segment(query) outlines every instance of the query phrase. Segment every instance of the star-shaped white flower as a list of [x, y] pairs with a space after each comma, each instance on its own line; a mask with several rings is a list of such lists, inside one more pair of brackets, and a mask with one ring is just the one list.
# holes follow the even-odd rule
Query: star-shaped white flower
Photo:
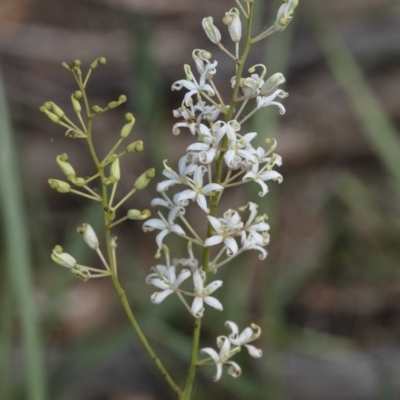
[[178, 173], [177, 173], [166, 165], [167, 160], [164, 160], [164, 171], [161, 173], [168, 179], [157, 184], [157, 191], [160, 192], [166, 191], [171, 186], [178, 184], [186, 184], [188, 181], [187, 175], [191, 175], [197, 169], [197, 165], [190, 163], [188, 165], [188, 159], [187, 154], [179, 159], [178, 168]]
[[170, 266], [161, 265], [157, 265], [152, 269], [156, 272], [149, 274], [146, 278], [146, 283], [150, 284], [162, 290], [152, 294], [151, 301], [156, 304], [160, 303], [167, 297], [171, 294], [177, 291], [181, 283], [187, 279], [192, 273], [187, 269], [182, 269], [177, 278], [176, 275], [176, 268], [174, 265]]
[[213, 378], [214, 381], [218, 381], [222, 375], [223, 365], [226, 364], [230, 365], [228, 369], [228, 373], [235, 378], [239, 377], [241, 373], [241, 368], [237, 363], [233, 361], [229, 361], [229, 358], [236, 354], [239, 348], [231, 350], [231, 343], [227, 336], [219, 336], [217, 339], [217, 345], [219, 349], [219, 354], [212, 348], [204, 348], [199, 351], [202, 353], [204, 353], [211, 357], [216, 365], [217, 370], [216, 374]]
[[266, 166], [259, 170], [259, 164], [257, 163], [252, 165], [251, 171], [244, 175], [242, 179], [244, 181], [248, 181], [252, 180], [258, 183], [262, 187], [262, 192], [259, 192], [259, 196], [264, 196], [268, 191], [268, 187], [264, 181], [273, 180], [277, 181], [281, 183], [283, 179], [282, 175], [276, 171], [266, 169]]
[[156, 237], [156, 242], [159, 248], [163, 247], [162, 246], [163, 240], [165, 236], [172, 232], [181, 235], [185, 235], [185, 233], [181, 226], [174, 223], [175, 218], [179, 215], [182, 215], [185, 211], [183, 207], [177, 207], [172, 208], [168, 216], [168, 221], [164, 218], [160, 219], [154, 218], [147, 220], [143, 225], [143, 230], [146, 232], [152, 231], [156, 229], [160, 230]]
[[247, 344], [259, 338], [261, 334], [261, 328], [255, 324], [251, 324], [251, 327], [245, 328], [239, 335], [239, 329], [237, 324], [231, 321], [226, 321], [225, 326], [231, 329], [232, 333], [227, 337], [232, 345], [242, 347], [240, 346], [245, 346], [252, 357], [256, 358], [260, 358], [262, 355], [262, 350], [255, 347], [255, 346]]
[[[212, 64], [205, 66], [203, 73], [200, 76], [199, 83], [190, 72], [186, 74], [189, 79], [185, 79], [176, 81], [172, 86], [172, 90], [180, 90], [184, 87], [189, 90], [184, 97], [184, 102], [186, 106], [190, 106], [193, 102], [192, 100], [192, 96], [199, 94], [203, 92], [210, 96], [214, 96], [215, 94], [214, 90], [211, 85], [205, 82], [207, 77], [209, 67], [210, 68], [216, 68]], [[189, 66], [186, 66], [186, 70], [190, 71]]]
[[250, 143], [258, 134], [255, 132], [251, 132], [239, 137], [234, 140], [229, 140], [228, 145], [228, 149], [224, 157], [226, 164], [229, 168], [236, 169], [239, 167], [239, 163], [244, 159], [252, 164], [257, 162], [257, 160], [253, 153], [254, 153], [254, 149]]
[[204, 303], [218, 310], [222, 311], [223, 307], [219, 300], [209, 295], [222, 286], [223, 282], [222, 280], [217, 280], [210, 283], [204, 288], [205, 275], [204, 271], [196, 270], [193, 274], [194, 287], [195, 297], [192, 304], [191, 311], [193, 316], [197, 318], [202, 318], [204, 311]]
[[204, 243], [204, 247], [213, 246], [219, 244], [223, 242], [227, 248], [227, 254], [231, 256], [236, 254], [238, 250], [238, 246], [236, 240], [233, 238], [240, 235], [243, 227], [239, 214], [233, 210], [229, 210], [224, 213], [224, 218], [216, 218], [211, 216], [207, 216], [216, 233], [216, 234], [206, 239]]
[[281, 103], [274, 101], [277, 97], [282, 98], [282, 99], [288, 96], [288, 93], [287, 93], [282, 90], [279, 89], [275, 91], [275, 92], [268, 96], [258, 96], [257, 99], [257, 109], [268, 106], [273, 105], [277, 106], [279, 108], [279, 112], [282, 116], [286, 112], [285, 108]]
[[187, 185], [191, 187], [191, 189], [188, 189], [176, 194], [174, 197], [174, 202], [179, 205], [186, 206], [189, 200], [196, 200], [199, 206], [208, 214], [210, 210], [207, 206], [206, 195], [210, 195], [212, 192], [219, 191], [223, 190], [223, 186], [215, 183], [210, 183], [204, 186], [203, 185], [203, 174], [207, 169], [203, 166], [198, 166], [194, 173], [193, 180], [187, 177]]

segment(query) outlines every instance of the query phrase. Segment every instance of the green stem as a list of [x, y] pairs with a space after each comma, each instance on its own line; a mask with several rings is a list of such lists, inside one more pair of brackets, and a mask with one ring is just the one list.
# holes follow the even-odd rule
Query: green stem
[[99, 160], [94, 148], [92, 138], [92, 119], [89, 115], [88, 120], [88, 136], [87, 140], [90, 152], [93, 159], [98, 170], [100, 179], [102, 183], [102, 203], [104, 222], [105, 239], [107, 250], [107, 256], [111, 272], [111, 278], [115, 288], [121, 300], [122, 304], [131, 324], [136, 332], [145, 348], [161, 373], [168, 383], [178, 399], [180, 399], [182, 391], [169, 374], [147, 340], [134, 315], [130, 306], [124, 290], [121, 285], [117, 276], [115, 260], [111, 243], [111, 233], [108, 227], [107, 212], [103, 209], [107, 207], [108, 201], [108, 195], [107, 186], [103, 184], [105, 176], [104, 169]]

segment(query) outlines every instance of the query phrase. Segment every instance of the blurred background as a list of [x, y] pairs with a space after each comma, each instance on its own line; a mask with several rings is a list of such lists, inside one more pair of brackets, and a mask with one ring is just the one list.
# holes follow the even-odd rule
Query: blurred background
[[[287, 79], [286, 115], [280, 116], [274, 106], [245, 123], [246, 132], [257, 130], [259, 145], [266, 136], [278, 139], [277, 153], [283, 157], [283, 184], [270, 183], [270, 193], [260, 200], [256, 183], [249, 194], [271, 218], [271, 240], [268, 258], [260, 263], [256, 254], [245, 255], [220, 274], [225, 282], [218, 295], [225, 307], [222, 318], [219, 312], [207, 309], [201, 347], [214, 346], [216, 336], [226, 332], [222, 322], [230, 318], [243, 327], [254, 321], [262, 325], [263, 335], [256, 345], [264, 349], [264, 357], [258, 361], [241, 354], [237, 355], [244, 374], [236, 381], [226, 374], [218, 385], [210, 381], [215, 368], [199, 369], [195, 399], [340, 400], [400, 400], [400, 139], [397, 132], [399, 113], [400, 6], [396, 0], [331, 1], [301, 0], [290, 28], [254, 46], [248, 65], [266, 63], [269, 75], [281, 71]], [[134, 112], [137, 122], [131, 137], [145, 141], [145, 152], [123, 159], [125, 174], [119, 193], [125, 193], [142, 172], [154, 165], [160, 179], [164, 157], [174, 167], [192, 138], [188, 132], [172, 136], [172, 110], [179, 107], [183, 93], [169, 91], [173, 82], [183, 78], [183, 63], [192, 63], [191, 52], [194, 48], [208, 49], [219, 62], [216, 84], [227, 97], [232, 74], [232, 62], [208, 41], [200, 26], [203, 17], [213, 15], [218, 27], [224, 12], [235, 6], [234, 1], [144, 0], [1, 0], [0, 5], [0, 239], [0, 400], [159, 400], [173, 397], [139, 344], [109, 280], [79, 281], [49, 260], [52, 247], [58, 243], [83, 264], [97, 265], [97, 260], [74, 230], [84, 221], [100, 227], [100, 212], [88, 202], [50, 190], [47, 179], [62, 178], [54, 158], [65, 151], [80, 175], [91, 174], [91, 162], [83, 142], [64, 138], [63, 131], [37, 110], [50, 99], [65, 110], [71, 110], [69, 96], [76, 88], [72, 77], [59, 63], [81, 59], [84, 70], [97, 56], [107, 57], [107, 65], [96, 69], [87, 88], [93, 103], [102, 106], [126, 93], [129, 102], [97, 119], [95, 147], [104, 155], [117, 139], [125, 112]], [[157, 307], [148, 300], [153, 290], [143, 282], [155, 262], [155, 234], [142, 234], [141, 223], [127, 222], [117, 228], [121, 279], [140, 323], [174, 377], [185, 377], [191, 341], [192, 319], [172, 297]], [[257, 1], [256, 31], [262, 30], [274, 21], [280, 1]], [[128, 208], [146, 208], [156, 193], [154, 183], [127, 203]], [[248, 200], [239, 190], [232, 197], [239, 205]], [[184, 248], [177, 246], [177, 257], [185, 257]]]

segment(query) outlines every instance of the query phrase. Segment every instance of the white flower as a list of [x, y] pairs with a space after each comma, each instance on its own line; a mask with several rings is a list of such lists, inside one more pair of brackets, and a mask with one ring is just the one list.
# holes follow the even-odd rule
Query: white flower
[[223, 19], [223, 23], [228, 26], [228, 30], [231, 37], [232, 41], [236, 43], [240, 41], [242, 33], [242, 28], [241, 21], [239, 16], [239, 12], [237, 8], [232, 8], [230, 11], [225, 13], [225, 17]]
[[231, 329], [232, 333], [228, 337], [231, 344], [235, 346], [244, 346], [247, 348], [250, 355], [255, 358], [260, 358], [262, 355], [262, 350], [257, 348], [252, 345], [247, 344], [259, 338], [261, 333], [261, 328], [255, 324], [251, 324], [251, 327], [248, 327], [239, 334], [239, 330], [237, 324], [231, 321], [226, 321], [225, 326]]
[[217, 234], [206, 239], [204, 243], [204, 247], [213, 246], [219, 244], [223, 242], [227, 248], [227, 254], [231, 256], [236, 254], [238, 250], [238, 246], [236, 240], [232, 237], [240, 235], [243, 227], [243, 222], [242, 224], [239, 214], [236, 211], [230, 210], [224, 213], [224, 218], [216, 218], [211, 216], [207, 216], [210, 223], [213, 227]]
[[194, 152], [198, 152], [199, 161], [204, 164], [209, 164], [213, 161], [216, 156], [218, 147], [221, 140], [225, 133], [224, 131], [220, 129], [215, 132], [211, 130], [202, 124], [202, 130], [200, 131], [199, 138], [203, 143], [195, 143], [187, 147], [187, 151], [190, 153]]
[[283, 74], [279, 73], [275, 73], [264, 83], [263, 84], [260, 90], [259, 94], [263, 96], [269, 96], [274, 93], [278, 86], [286, 82], [286, 80], [283, 75]]
[[184, 103], [189, 107], [192, 103], [192, 96], [196, 94], [200, 94], [204, 92], [210, 96], [214, 96], [215, 93], [211, 85], [206, 83], [205, 81], [207, 77], [209, 67], [210, 68], [214, 68], [214, 65], [209, 64], [205, 67], [203, 72], [200, 76], [199, 84], [190, 71], [190, 67], [186, 64], [185, 68], [187, 72], [187, 79], [179, 80], [175, 82], [172, 86], [172, 90], [180, 90], [184, 87], [189, 90], [184, 97]]
[[218, 29], [214, 24], [213, 22], [213, 18], [211, 16], [203, 19], [202, 24], [204, 30], [207, 36], [212, 42], [216, 44], [220, 42], [221, 40], [221, 35]]
[[171, 294], [177, 291], [181, 283], [187, 279], [192, 273], [187, 269], [183, 269], [176, 278], [176, 270], [174, 265], [170, 266], [161, 265], [157, 265], [152, 269], [156, 272], [149, 274], [146, 278], [146, 283], [151, 284], [160, 289], [161, 291], [153, 293], [151, 297], [151, 301], [156, 304], [160, 303], [167, 297]]
[[242, 246], [241, 249], [242, 251], [253, 250], [257, 250], [261, 253], [259, 256], [259, 260], [264, 260], [267, 256], [267, 251], [257, 243], [253, 236], [245, 234], [247, 233], [243, 231], [242, 234], [241, 242]]
[[228, 149], [224, 157], [226, 164], [229, 168], [236, 169], [243, 158], [252, 164], [257, 162], [257, 160], [253, 154], [254, 150], [250, 143], [257, 135], [256, 131], [244, 135], [234, 140], [229, 140], [228, 145]]
[[216, 365], [217, 370], [216, 374], [213, 378], [214, 381], [218, 381], [222, 375], [222, 366], [225, 364], [229, 364], [228, 373], [235, 378], [239, 377], [241, 373], [241, 368], [237, 363], [233, 361], [229, 361], [229, 358], [236, 354], [238, 348], [231, 350], [231, 343], [229, 339], [225, 336], [221, 336], [217, 338], [217, 344], [219, 348], [219, 355], [213, 348], [204, 348], [199, 351], [208, 355], [212, 358]]
[[174, 171], [166, 164], [167, 160], [163, 161], [164, 166], [165, 170], [161, 173], [169, 179], [164, 181], [157, 184], [157, 191], [160, 192], [166, 191], [170, 186], [181, 183], [182, 184], [186, 184], [188, 181], [187, 175], [191, 174], [197, 169], [197, 165], [190, 163], [187, 166], [188, 159], [187, 154], [179, 159], [178, 168], [179, 174]]
[[174, 197], [174, 201], [176, 204], [186, 206], [189, 199], [196, 200], [199, 206], [207, 213], [210, 211], [207, 206], [207, 202], [205, 196], [210, 194], [215, 191], [219, 191], [223, 190], [223, 186], [215, 183], [209, 183], [203, 187], [203, 174], [207, 169], [203, 166], [199, 166], [194, 173], [193, 180], [187, 177], [187, 185], [191, 187], [191, 189], [185, 190], [176, 194]]
[[175, 218], [179, 215], [183, 214], [185, 210], [181, 207], [173, 207], [169, 213], [168, 220], [167, 222], [163, 217], [163, 219], [159, 219], [153, 218], [146, 221], [143, 225], [143, 230], [146, 232], [152, 231], [156, 229], [160, 230], [156, 237], [156, 242], [159, 248], [163, 247], [162, 246], [163, 240], [165, 236], [172, 232], [181, 235], [185, 235], [184, 230], [178, 225], [174, 223]]
[[262, 216], [258, 216], [256, 219], [257, 213], [258, 205], [249, 201], [248, 206], [250, 213], [249, 217], [244, 226], [244, 231], [247, 231], [249, 234], [249, 239], [253, 238], [256, 244], [262, 246], [266, 246], [269, 242], [270, 236], [269, 238], [268, 230], [270, 229], [270, 225], [263, 221], [268, 218], [266, 215]]
[[279, 112], [282, 116], [286, 112], [285, 108], [281, 103], [274, 101], [277, 97], [282, 98], [288, 97], [288, 93], [287, 93], [282, 90], [278, 89], [272, 94], [268, 96], [258, 96], [257, 99], [257, 109], [258, 109], [272, 105], [276, 105], [279, 109]]
[[192, 53], [192, 57], [194, 60], [199, 74], [203, 73], [206, 68], [207, 70], [207, 74], [206, 79], [211, 79], [212, 77], [216, 72], [217, 60], [212, 63], [208, 60], [211, 58], [211, 53], [208, 52], [204, 50], [199, 49], [195, 49]]
[[223, 283], [221, 280], [217, 280], [210, 283], [204, 288], [205, 275], [204, 271], [196, 270], [193, 274], [194, 287], [195, 297], [191, 309], [192, 315], [197, 318], [202, 318], [204, 311], [204, 303], [218, 310], [222, 311], [223, 307], [219, 300], [214, 297], [210, 296], [214, 291], [221, 287]]
[[283, 179], [282, 175], [276, 171], [270, 170], [265, 170], [264, 166], [260, 171], [258, 162], [257, 164], [253, 164], [251, 171], [244, 175], [242, 179], [244, 181], [248, 181], [252, 180], [258, 183], [262, 188], [262, 192], [259, 192], [259, 196], [264, 196], [268, 191], [268, 186], [263, 182], [269, 180], [273, 180], [277, 181], [281, 183]]

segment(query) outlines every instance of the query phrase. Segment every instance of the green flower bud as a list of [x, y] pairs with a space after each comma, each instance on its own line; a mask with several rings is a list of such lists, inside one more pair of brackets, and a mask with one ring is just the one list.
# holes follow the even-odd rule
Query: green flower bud
[[75, 67], [80, 67], [81, 65], [81, 61], [77, 59], [75, 60], [74, 60], [72, 65]]
[[92, 106], [92, 111], [96, 114], [97, 114], [101, 113], [103, 109], [97, 105], [93, 105], [95, 106]]
[[191, 81], [193, 80], [193, 76], [190, 65], [186, 64], [184, 65], [184, 69], [186, 77], [187, 80]]
[[57, 163], [63, 172], [67, 177], [69, 179], [73, 178], [77, 175], [76, 174], [72, 165], [67, 162], [68, 158], [67, 154], [65, 153], [56, 157], [56, 159]]
[[129, 122], [128, 123], [124, 125], [121, 131], [120, 137], [123, 139], [126, 139], [130, 133], [135, 123], [135, 119], [133, 115], [134, 114], [128, 113], [125, 115], [125, 119]]
[[150, 210], [146, 209], [142, 211], [136, 209], [132, 209], [127, 212], [128, 219], [135, 220], [143, 220], [148, 218], [152, 215], [151, 214]]
[[136, 141], [130, 144], [126, 147], [126, 152], [129, 153], [139, 152], [143, 151], [143, 142], [139, 140], [140, 141]]
[[119, 158], [117, 158], [112, 162], [110, 170], [110, 178], [114, 178], [115, 182], [119, 181], [120, 179], [120, 169]]
[[80, 113], [81, 111], [81, 106], [77, 98], [79, 98], [77, 94], [78, 92], [81, 93], [79, 90], [71, 95], [71, 99], [74, 111], [77, 113]]
[[115, 218], [116, 212], [114, 208], [110, 207], [107, 207], [104, 209], [106, 213], [106, 218], [108, 222], [112, 222]]
[[59, 118], [63, 118], [65, 115], [64, 111], [54, 103], [52, 101], [51, 104], [54, 114], [56, 114]]
[[85, 185], [86, 184], [86, 180], [84, 178], [80, 177], [71, 177], [70, 180], [72, 182], [77, 186], [81, 187]]
[[108, 107], [111, 109], [115, 108], [122, 104], [122, 103], [126, 102], [127, 98], [125, 95], [121, 95], [120, 97], [119, 95], [118, 101], [113, 101], [108, 104]]
[[69, 65], [65, 62], [63, 62], [62, 61], [61, 66], [65, 68], [69, 71], [70, 71], [70, 66], [67, 66]]
[[43, 112], [48, 116], [51, 121], [57, 124], [60, 122], [60, 118], [56, 115], [52, 113], [45, 109], [43, 109], [43, 111], [41, 112]]
[[62, 193], [66, 193], [70, 192], [70, 185], [66, 182], [59, 180], [53, 179], [49, 179], [48, 182], [51, 188], [57, 190], [57, 192]]
[[154, 178], [155, 174], [155, 169], [153, 168], [151, 168], [144, 173], [135, 181], [134, 186], [137, 190], [141, 190], [145, 188], [149, 183], [152, 178]]

